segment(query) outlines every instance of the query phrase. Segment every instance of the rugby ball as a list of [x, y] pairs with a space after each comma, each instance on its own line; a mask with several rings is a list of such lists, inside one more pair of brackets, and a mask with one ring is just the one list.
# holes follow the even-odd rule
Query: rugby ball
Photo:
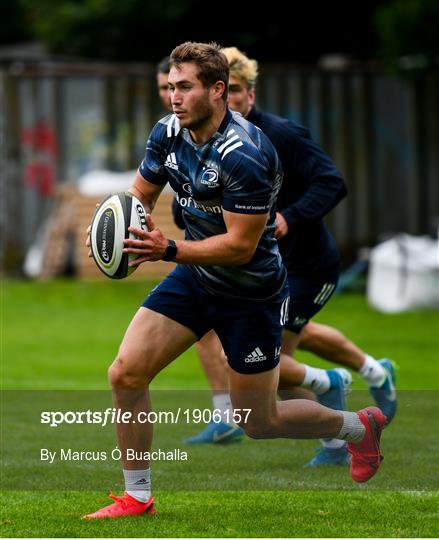
[[97, 266], [108, 277], [114, 279], [122, 279], [132, 274], [137, 267], [128, 267], [128, 263], [137, 257], [137, 255], [123, 253], [123, 240], [129, 238], [134, 239], [138, 237], [128, 231], [128, 227], [133, 226], [147, 231], [146, 218], [146, 213], [141, 202], [129, 192], [112, 194], [102, 201], [93, 216], [90, 232], [90, 243], [92, 255]]

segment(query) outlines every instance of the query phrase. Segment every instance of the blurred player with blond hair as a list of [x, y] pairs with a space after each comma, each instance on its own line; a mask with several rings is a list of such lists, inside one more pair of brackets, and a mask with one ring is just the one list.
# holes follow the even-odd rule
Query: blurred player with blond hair
[[[323, 358], [354, 370], [366, 381], [377, 405], [382, 409], [390, 421], [395, 414], [397, 405], [393, 364], [389, 359], [376, 360], [361, 350], [335, 328], [309, 321], [325, 304], [334, 292], [338, 278], [339, 256], [333, 240], [322, 219], [337, 203], [343, 194], [344, 186], [340, 175], [330, 159], [313, 141], [305, 128], [280, 117], [257, 110], [255, 106], [258, 65], [256, 60], [250, 59], [235, 46], [222, 49], [230, 65], [228, 104], [230, 108], [240, 113], [264, 132], [274, 144], [284, 168], [284, 180], [277, 201], [277, 215], [276, 236], [279, 242], [280, 251], [287, 268], [291, 296], [289, 318], [284, 331], [279, 385], [280, 393], [288, 395], [292, 388], [299, 386], [314, 391], [321, 403], [337, 409], [344, 408], [343, 389], [343, 371], [317, 369], [291, 360], [296, 348], [309, 351]], [[323, 447], [308, 465], [345, 464], [349, 461], [345, 442], [337, 440], [322, 440]], [[227, 372], [212, 369], [218, 355], [205, 353], [202, 363], [212, 388], [227, 388]], [[226, 427], [212, 423], [199, 434], [187, 440], [190, 444], [221, 442], [215, 435]], [[225, 390], [219, 399], [228, 401]]]

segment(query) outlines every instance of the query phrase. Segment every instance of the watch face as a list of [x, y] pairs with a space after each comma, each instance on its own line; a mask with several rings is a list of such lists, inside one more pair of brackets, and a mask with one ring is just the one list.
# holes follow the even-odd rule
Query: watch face
[[177, 252], [177, 247], [174, 241], [172, 240], [168, 240], [168, 244], [165, 251], [163, 256], [163, 260], [168, 261], [172, 261], [175, 259]]

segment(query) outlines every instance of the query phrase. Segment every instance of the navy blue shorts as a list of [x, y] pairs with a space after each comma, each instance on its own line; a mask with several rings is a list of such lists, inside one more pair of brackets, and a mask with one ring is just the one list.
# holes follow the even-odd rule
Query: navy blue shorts
[[200, 338], [211, 329], [215, 330], [222, 344], [231, 368], [237, 372], [249, 374], [267, 371], [275, 367], [279, 361], [283, 326], [288, 312], [289, 295], [287, 282], [278, 294], [269, 300], [259, 301], [215, 295], [207, 292], [198, 282], [191, 270], [184, 265], [177, 265], [175, 269], [154, 289], [150, 293], [144, 302], [143, 306], [161, 314], [189, 328]]
[[334, 292], [339, 278], [340, 268], [337, 264], [316, 275], [307, 277], [288, 275], [288, 281], [290, 293], [290, 298], [288, 319], [284, 328], [298, 334], [314, 315], [320, 311], [330, 298]]

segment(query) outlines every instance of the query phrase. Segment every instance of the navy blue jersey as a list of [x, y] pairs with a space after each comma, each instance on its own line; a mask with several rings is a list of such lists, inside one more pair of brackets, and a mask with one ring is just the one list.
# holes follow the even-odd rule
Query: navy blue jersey
[[282, 181], [282, 170], [274, 147], [260, 129], [251, 124], [240, 115], [228, 111], [217, 132], [205, 144], [195, 144], [187, 129], [180, 129], [179, 121], [172, 113], [158, 122], [151, 133], [146, 149], [145, 157], [139, 168], [141, 175], [151, 183], [162, 185], [168, 182], [177, 194], [176, 198], [183, 211], [185, 226], [185, 239], [190, 240], [200, 240], [227, 232], [223, 217], [222, 210], [245, 214], [269, 214], [268, 222], [253, 257], [247, 264], [238, 266], [212, 266], [190, 265], [200, 283], [210, 292], [238, 297], [257, 298], [264, 299], [272, 296], [280, 290], [285, 280], [286, 274], [274, 236], [275, 220], [275, 203]]
[[295, 123], [272, 114], [261, 112], [252, 107], [247, 119], [261, 129], [268, 137], [275, 147], [281, 161], [284, 173], [283, 183], [277, 199], [277, 209], [286, 220], [289, 226], [289, 233], [279, 241], [280, 251], [289, 274], [304, 276], [321, 272], [325, 268], [332, 266], [340, 260], [335, 241], [323, 221], [324, 216], [331, 211], [342, 198], [346, 196], [347, 192], [342, 176], [332, 161], [312, 139], [307, 129]]

